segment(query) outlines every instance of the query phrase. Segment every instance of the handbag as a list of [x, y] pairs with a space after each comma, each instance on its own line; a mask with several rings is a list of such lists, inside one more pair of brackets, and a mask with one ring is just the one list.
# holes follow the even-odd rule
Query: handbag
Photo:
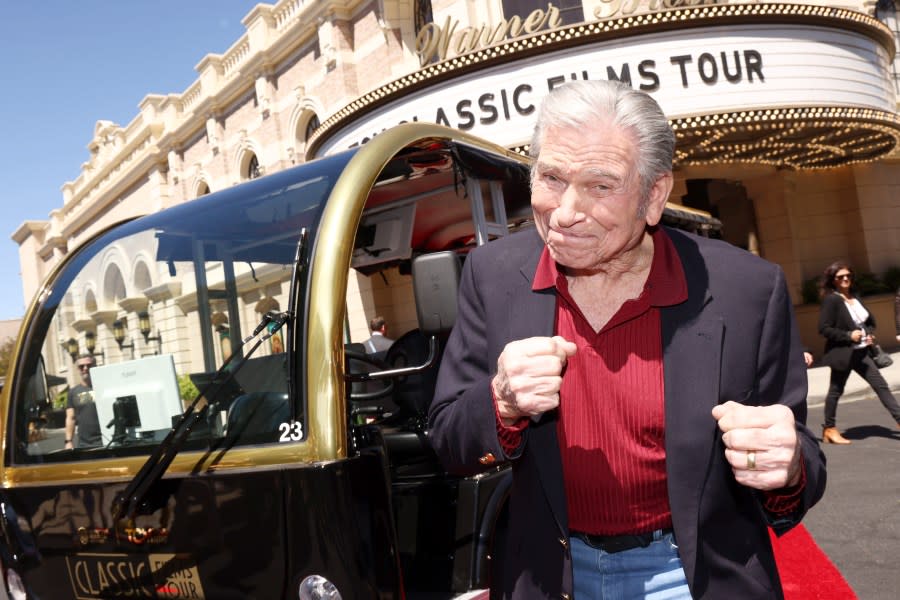
[[879, 369], [887, 367], [893, 364], [893, 360], [889, 353], [884, 352], [879, 344], [873, 344], [869, 346], [869, 353], [873, 361]]

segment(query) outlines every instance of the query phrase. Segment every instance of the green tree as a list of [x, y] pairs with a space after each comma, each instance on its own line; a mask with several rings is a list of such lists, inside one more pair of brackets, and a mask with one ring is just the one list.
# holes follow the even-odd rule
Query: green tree
[[199, 393], [199, 391], [190, 379], [189, 375], [184, 374], [178, 376], [179, 391], [184, 404], [189, 404], [196, 398]]
[[0, 376], [6, 376], [15, 346], [16, 339], [12, 338], [7, 338], [0, 346]]

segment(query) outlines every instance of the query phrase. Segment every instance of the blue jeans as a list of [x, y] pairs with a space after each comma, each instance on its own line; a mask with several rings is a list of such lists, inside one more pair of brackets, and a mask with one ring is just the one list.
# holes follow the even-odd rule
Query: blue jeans
[[664, 535], [656, 531], [653, 543], [644, 548], [636, 548], [612, 554], [593, 548], [578, 538], [570, 538], [574, 575], [574, 600], [632, 600], [636, 599], [659, 600], [690, 600], [691, 596], [676, 545], [671, 534]]

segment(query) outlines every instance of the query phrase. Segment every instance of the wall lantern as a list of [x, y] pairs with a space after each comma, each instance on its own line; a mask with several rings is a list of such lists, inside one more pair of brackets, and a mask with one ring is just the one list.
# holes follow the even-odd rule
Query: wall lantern
[[134, 342], [127, 343], [129, 344], [124, 343], [126, 334], [127, 322], [125, 318], [114, 320], [112, 325], [113, 331], [113, 336], [120, 349], [130, 348], [133, 356], [134, 354]]
[[158, 330], [156, 336], [151, 336], [151, 324], [149, 315], [145, 310], [138, 313], [140, 331], [144, 338], [146, 344], [152, 341], [156, 341], [158, 345], [157, 354], [160, 354], [162, 345], [161, 335]]
[[64, 347], [66, 351], [70, 356], [73, 362], [77, 360], [79, 353], [79, 345], [77, 340], [73, 338], [69, 338], [64, 344]]
[[104, 356], [104, 352], [102, 350], [99, 352], [95, 352], [96, 344], [96, 334], [92, 331], [86, 331], [85, 334], [85, 347], [88, 353], [93, 356]]

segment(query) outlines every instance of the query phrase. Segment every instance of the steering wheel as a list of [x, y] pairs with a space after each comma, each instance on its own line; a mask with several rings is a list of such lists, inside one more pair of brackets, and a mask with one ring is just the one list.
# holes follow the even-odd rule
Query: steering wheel
[[[349, 396], [350, 402], [366, 402], [380, 399], [393, 395], [394, 391], [394, 383], [392, 379], [374, 379], [369, 381], [359, 382], [351, 382]], [[366, 353], [345, 348], [345, 356], [347, 360], [348, 369], [349, 373], [360, 373], [387, 370], [391, 368], [384, 362], [377, 357]], [[354, 390], [354, 386], [367, 387], [369, 383], [377, 383], [382, 387], [369, 391]], [[368, 368], [354, 370], [352, 361], [357, 361], [357, 366], [362, 365]]]

